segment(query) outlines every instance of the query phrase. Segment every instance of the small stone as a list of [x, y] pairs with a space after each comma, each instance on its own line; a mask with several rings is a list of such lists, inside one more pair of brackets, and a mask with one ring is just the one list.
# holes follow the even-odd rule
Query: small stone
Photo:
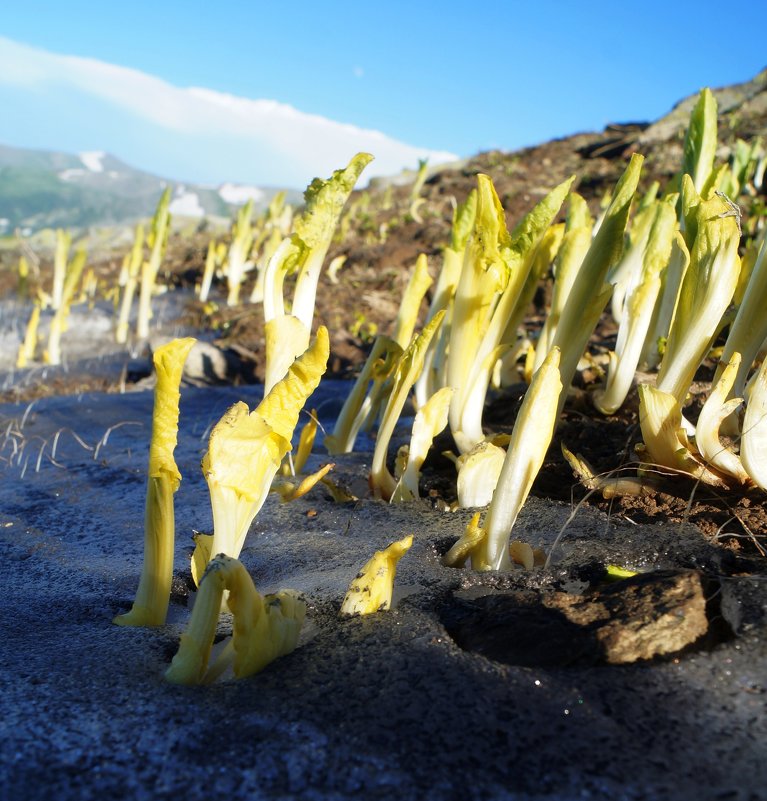
[[706, 634], [708, 627], [705, 598], [700, 574], [695, 571], [679, 572], [657, 572], [641, 574], [617, 583], [604, 590], [581, 597], [555, 593], [543, 600], [546, 607], [559, 609], [570, 622], [589, 631], [602, 652], [603, 660], [609, 664], [624, 664], [679, 652]]
[[529, 666], [551, 666], [577, 664], [625, 664], [679, 653], [706, 635], [709, 629], [703, 578], [698, 571], [655, 571], [634, 576], [602, 589], [579, 594], [525, 590], [490, 594], [468, 600], [455, 600], [455, 607], [445, 614], [445, 625], [461, 647], [505, 663]]

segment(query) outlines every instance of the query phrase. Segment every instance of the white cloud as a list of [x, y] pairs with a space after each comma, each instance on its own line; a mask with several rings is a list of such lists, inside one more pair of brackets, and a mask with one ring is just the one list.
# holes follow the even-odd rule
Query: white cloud
[[[428, 157], [433, 164], [455, 159], [452, 153], [419, 148], [393, 139], [380, 132], [334, 121], [318, 115], [307, 114], [287, 104], [267, 99], [248, 99], [197, 87], [179, 88], [159, 78], [131, 69], [88, 58], [56, 54], [0, 37], [0, 85], [30, 90], [30, 101], [45, 102], [46, 94], [70, 90], [104, 102], [104, 115], [115, 107], [158, 128], [158, 136], [179, 138], [179, 150], [188, 146], [190, 165], [206, 155], [199, 150], [204, 139], [207, 147], [219, 136], [223, 141], [221, 147], [252, 153], [255, 163], [260, 159], [271, 175], [284, 175], [284, 184], [301, 186], [317, 175], [323, 176], [344, 165], [355, 152], [366, 151], [374, 154], [375, 160], [366, 171], [366, 176], [393, 174], [405, 167], [415, 167], [419, 158]], [[265, 182], [254, 174], [254, 164], [248, 176], [220, 176], [253, 183]], [[110, 142], [103, 142], [98, 145], [110, 151]]]

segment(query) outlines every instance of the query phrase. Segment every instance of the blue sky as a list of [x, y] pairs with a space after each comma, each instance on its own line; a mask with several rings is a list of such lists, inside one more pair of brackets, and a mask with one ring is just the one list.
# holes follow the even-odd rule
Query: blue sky
[[[136, 166], [176, 178], [211, 182], [235, 180], [299, 185], [329, 167], [358, 138], [364, 147], [381, 150], [380, 172], [415, 165], [418, 155], [468, 155], [490, 148], [512, 149], [583, 130], [600, 130], [607, 122], [656, 119], [683, 97], [702, 88], [747, 80], [767, 65], [757, 32], [767, 29], [767, 2], [736, 6], [713, 2], [574, 3], [556, 2], [413, 3], [390, 0], [385, 3], [345, 2], [239, 3], [177, 2], [92, 3], [71, 1], [14, 3], [4, 10], [0, 26], [0, 143], [76, 151], [103, 148]], [[277, 101], [282, 110], [281, 122], [269, 123], [269, 108], [239, 105], [233, 98]], [[130, 73], [105, 77], [96, 89], [86, 70], [108, 72], [103, 64], [129, 68]], [[178, 101], [183, 108], [170, 122], [166, 111]], [[191, 86], [212, 91], [175, 97]], [[129, 92], [140, 94], [144, 105], [124, 99]], [[157, 114], [147, 106], [156, 89]], [[33, 80], [29, 74], [36, 59], [41, 66]], [[80, 57], [78, 63], [56, 60], [61, 56]], [[380, 141], [357, 132], [381, 132]], [[268, 128], [250, 135], [246, 125]], [[335, 148], [329, 140], [340, 135], [344, 141]], [[140, 73], [156, 82], [141, 82]], [[112, 89], [125, 79], [123, 90]]]

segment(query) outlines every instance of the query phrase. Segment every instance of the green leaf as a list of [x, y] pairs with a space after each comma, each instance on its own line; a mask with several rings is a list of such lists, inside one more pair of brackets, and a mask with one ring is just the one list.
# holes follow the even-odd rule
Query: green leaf
[[684, 174], [690, 175], [697, 191], [701, 194], [710, 188], [709, 183], [713, 168], [717, 144], [717, 103], [710, 89], [704, 88], [700, 93], [698, 100], [692, 112], [684, 143], [684, 150], [682, 166]]
[[464, 249], [471, 234], [474, 226], [477, 208], [477, 190], [473, 188], [463, 204], [458, 204], [454, 212], [451, 233], [451, 246], [453, 250], [460, 251]]
[[305, 209], [295, 220], [294, 231], [310, 249], [315, 248], [326, 240], [329, 242], [343, 208], [363, 169], [373, 160], [373, 156], [367, 153], [357, 153], [345, 168], [336, 170], [330, 178], [326, 180], [315, 178], [304, 192]]
[[640, 176], [643, 160], [641, 155], [635, 153], [617, 185], [600, 227], [588, 250], [578, 273], [578, 278], [571, 288], [552, 342], [552, 347], [559, 347], [561, 351], [560, 369], [562, 382], [565, 389], [560, 398], [560, 412], [565, 397], [589, 338], [610, 295], [612, 290], [605, 282], [608, 271], [618, 260], [622, 253], [625, 228], [631, 204]]

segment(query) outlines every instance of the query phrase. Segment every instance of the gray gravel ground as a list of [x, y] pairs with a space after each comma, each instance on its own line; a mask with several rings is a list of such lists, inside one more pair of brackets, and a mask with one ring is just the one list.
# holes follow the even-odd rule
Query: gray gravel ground
[[[177, 460], [184, 478], [177, 496], [176, 588], [167, 625], [155, 630], [117, 628], [110, 620], [131, 603], [142, 563], [143, 505], [152, 401], [151, 392], [46, 399], [27, 406], [0, 406], [0, 527], [4, 574], [0, 606], [2, 645], [0, 652], [0, 799], [304, 799], [762, 799], [767, 793], [767, 637], [767, 569], [757, 578], [738, 575], [731, 556], [707, 545], [695, 530], [629, 525], [583, 509], [572, 519], [550, 574], [475, 575], [442, 567], [438, 553], [463, 530], [470, 513], [438, 512], [426, 501], [394, 507], [368, 500], [338, 505], [320, 491], [285, 507], [272, 495], [256, 519], [241, 557], [262, 592], [293, 586], [307, 595], [308, 618], [299, 648], [250, 679], [197, 688], [170, 686], [162, 679], [188, 615], [186, 581], [192, 530], [212, 527], [208, 493], [198, 466], [209, 428], [237, 398], [255, 402], [257, 389], [227, 388], [183, 390]], [[503, 665], [457, 647], [444, 625], [455, 596], [548, 585], [578, 575], [584, 564], [614, 562], [639, 568], [696, 567], [721, 578], [723, 603], [738, 632], [732, 641], [653, 665], [541, 668]], [[373, 551], [412, 531], [416, 543], [399, 565], [397, 606], [391, 612], [342, 621], [336, 616], [347, 584]], [[516, 536], [544, 546], [551, 543], [571, 513], [570, 507], [532, 498], [522, 512]], [[330, 381], [314, 401], [326, 421], [338, 412], [339, 387]], [[364, 485], [367, 457], [359, 454], [338, 461], [339, 474]]]

